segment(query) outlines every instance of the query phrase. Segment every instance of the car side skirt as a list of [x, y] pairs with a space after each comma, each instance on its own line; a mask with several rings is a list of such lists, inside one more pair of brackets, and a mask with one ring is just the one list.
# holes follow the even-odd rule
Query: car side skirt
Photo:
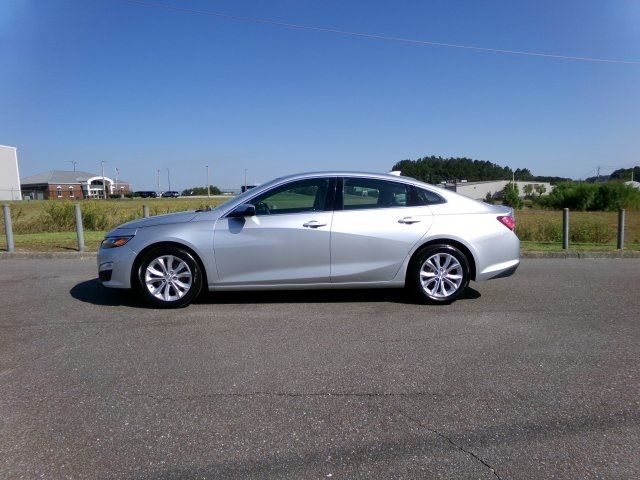
[[308, 290], [331, 289], [349, 289], [372, 288], [404, 288], [404, 281], [385, 281], [383, 282], [354, 282], [332, 283], [287, 284], [245, 284], [227, 285], [213, 284], [208, 287], [209, 291], [245, 291], [268, 290]]

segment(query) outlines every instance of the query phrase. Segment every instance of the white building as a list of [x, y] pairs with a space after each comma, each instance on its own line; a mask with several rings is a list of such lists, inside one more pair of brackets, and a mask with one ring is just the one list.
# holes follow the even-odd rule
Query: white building
[[14, 147], [0, 145], [0, 200], [21, 200], [21, 193], [19, 175], [17, 153], [17, 149]]
[[[497, 180], [493, 181], [463, 182], [452, 183], [444, 185], [446, 188], [471, 198], [480, 200], [485, 199], [488, 193], [493, 197], [502, 192], [508, 183], [512, 183], [508, 180]], [[543, 195], [547, 195], [551, 192], [553, 188], [549, 182], [529, 181], [517, 181], [513, 182], [518, 186], [520, 198], [525, 196], [524, 189], [526, 185], [533, 185], [533, 195], [539, 195], [535, 188], [539, 186], [545, 187]]]

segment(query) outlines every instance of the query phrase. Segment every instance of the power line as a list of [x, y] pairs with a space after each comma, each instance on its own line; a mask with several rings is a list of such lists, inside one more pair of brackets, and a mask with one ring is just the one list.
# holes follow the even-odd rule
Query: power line
[[210, 16], [248, 23], [276, 26], [294, 29], [330, 33], [341, 35], [421, 45], [450, 48], [464, 49], [491, 53], [549, 58], [563, 60], [616, 64], [640, 65], [640, 61], [587, 57], [544, 53], [483, 47], [469, 45], [438, 42], [381, 35], [350, 31], [314, 26], [274, 21], [265, 19], [239, 16], [210, 11], [206, 11], [150, 2], [141, 0], [121, 0], [125, 2], [142, 6]]
[[580, 177], [578, 178], [589, 178], [590, 173], [595, 173], [598, 177], [603, 174], [602, 171], [611, 171], [611, 173], [616, 170], [621, 169], [632, 170], [636, 165], [637, 167], [638, 162], [634, 162], [623, 166], [598, 166], [593, 168], [588, 172]]
[[581, 179], [585, 178], [589, 178], [589, 175], [596, 170], [597, 167], [594, 167], [585, 174], [580, 176], [579, 178]]
[[604, 166], [601, 168], [614, 169], [612, 170], [619, 169], [624, 169], [633, 168], [633, 167], [638, 165], [640, 163], [637, 161], [624, 165], [617, 165], [613, 166], [613, 165]]

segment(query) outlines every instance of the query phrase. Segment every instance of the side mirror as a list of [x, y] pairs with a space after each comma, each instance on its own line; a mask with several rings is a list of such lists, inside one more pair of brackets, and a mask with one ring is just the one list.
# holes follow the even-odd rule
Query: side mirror
[[242, 204], [237, 207], [231, 212], [229, 213], [228, 217], [238, 218], [256, 216], [256, 209], [254, 205], [250, 204]]

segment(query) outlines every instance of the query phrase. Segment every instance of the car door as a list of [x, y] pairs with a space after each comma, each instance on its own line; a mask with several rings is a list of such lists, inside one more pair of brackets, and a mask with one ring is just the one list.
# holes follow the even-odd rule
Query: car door
[[292, 181], [259, 194], [248, 202], [256, 206], [256, 216], [240, 218], [221, 218], [216, 224], [214, 234], [214, 253], [220, 283], [230, 285], [293, 284], [328, 283], [330, 279], [330, 234], [336, 178], [311, 178]]
[[400, 182], [371, 178], [345, 177], [338, 182], [338, 194], [343, 201], [338, 202], [334, 213], [331, 236], [331, 281], [336, 283], [389, 281], [394, 278], [411, 249], [427, 232], [432, 222], [432, 215], [428, 206], [411, 206], [414, 195], [413, 186]]

